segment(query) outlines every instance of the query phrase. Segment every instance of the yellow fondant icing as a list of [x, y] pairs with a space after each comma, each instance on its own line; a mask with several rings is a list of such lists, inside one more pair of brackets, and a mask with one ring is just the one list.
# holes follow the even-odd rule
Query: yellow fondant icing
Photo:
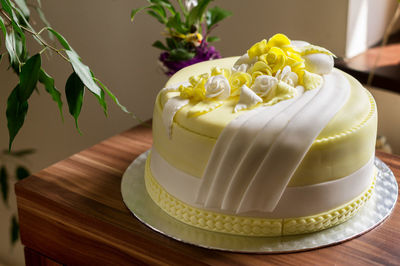
[[[336, 179], [349, 175], [367, 162], [374, 152], [374, 140], [376, 136], [376, 129], [377, 119], [375, 102], [369, 92], [362, 87], [356, 80], [347, 74], [343, 73], [349, 82], [351, 89], [349, 99], [323, 130], [311, 147], [290, 182], [289, 186], [309, 185]], [[170, 92], [159, 95], [156, 101], [153, 118], [153, 127], [154, 145], [165, 160], [175, 167], [193, 176], [201, 178], [212, 150], [219, 135], [225, 126], [242, 112], [232, 112], [239, 98], [232, 97], [223, 101], [223, 105], [207, 113], [192, 117], [188, 116], [195, 104], [189, 104], [177, 112], [172, 128], [172, 138], [169, 139], [161, 120], [163, 106], [168, 98], [176, 96], [178, 92]], [[191, 75], [196, 75], [208, 68], [219, 66], [223, 68], [227, 68], [239, 58], [235, 57], [229, 59], [215, 60], [198, 64], [187, 68], [173, 76], [171, 79], [173, 83], [185, 81]], [[170, 80], [166, 87], [171, 86]]]
[[153, 200], [160, 208], [171, 216], [180, 221], [193, 226], [212, 231], [231, 234], [251, 236], [275, 236], [299, 234], [312, 232], [328, 228], [346, 221], [352, 217], [365, 203], [371, 196], [373, 192], [375, 184], [375, 177], [369, 188], [359, 196], [347, 203], [332, 210], [322, 213], [310, 216], [286, 219], [270, 219], [251, 217], [229, 215], [203, 210], [189, 205], [179, 200], [169, 193], [156, 181], [151, 172], [150, 165], [151, 155], [150, 153], [146, 161], [145, 182], [146, 188], [150, 196]]

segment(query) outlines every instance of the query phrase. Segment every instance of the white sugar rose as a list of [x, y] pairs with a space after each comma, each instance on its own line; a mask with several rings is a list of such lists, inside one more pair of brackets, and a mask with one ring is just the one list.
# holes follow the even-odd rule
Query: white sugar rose
[[247, 72], [248, 69], [256, 62], [257, 62], [257, 57], [250, 59], [247, 53], [243, 55], [235, 62], [233, 67], [232, 68], [233, 72]]
[[205, 91], [206, 89], [205, 96], [208, 98], [213, 98], [217, 97], [220, 101], [221, 100], [228, 98], [230, 95], [231, 90], [229, 82], [224, 75], [218, 75], [216, 76], [211, 76], [207, 81], [205, 85]]
[[247, 72], [248, 68], [249, 70], [250, 65], [244, 64], [240, 64], [242, 65], [234, 65], [232, 68], [232, 72]]
[[255, 79], [254, 83], [251, 88], [257, 95], [261, 97], [265, 97], [271, 89], [273, 89], [277, 86], [278, 82], [278, 79], [272, 76], [266, 75], [260, 75]]
[[279, 69], [275, 76], [278, 80], [282, 81], [293, 87], [296, 87], [298, 83], [298, 78], [297, 74], [291, 71], [291, 67], [289, 66], [285, 66], [282, 71], [280, 70]]

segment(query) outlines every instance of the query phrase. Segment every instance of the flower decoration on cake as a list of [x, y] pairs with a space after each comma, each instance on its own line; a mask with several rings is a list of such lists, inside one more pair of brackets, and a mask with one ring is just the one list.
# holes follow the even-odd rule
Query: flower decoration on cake
[[[211, 111], [221, 106], [225, 100], [236, 99], [236, 103], [231, 112], [238, 112], [262, 106], [269, 106], [298, 96], [306, 91], [313, 90], [320, 87], [324, 81], [322, 75], [330, 73], [333, 68], [333, 54], [327, 49], [301, 41], [290, 41], [288, 37], [283, 34], [276, 34], [268, 40], [263, 40], [253, 45], [244, 55], [240, 57], [230, 69], [214, 67], [209, 72], [190, 77], [188, 82], [181, 84], [176, 88], [165, 89], [165, 93], [172, 92], [179, 92], [178, 98], [186, 103], [180, 104], [181, 108], [188, 103], [193, 105], [188, 115], [193, 116], [201, 115]], [[173, 117], [179, 109], [175, 108], [169, 115]], [[171, 118], [166, 126], [170, 128]]]
[[141, 11], [146, 10], [148, 14], [156, 19], [165, 26], [165, 42], [159, 41], [154, 42], [153, 46], [162, 50], [159, 59], [160, 64], [166, 75], [171, 76], [179, 70], [185, 67], [200, 62], [220, 58], [219, 52], [212, 46], [209, 43], [220, 40], [215, 36], [209, 36], [212, 30], [224, 19], [232, 14], [232, 13], [217, 6], [207, 9], [208, 6], [212, 0], [177, 0], [176, 6], [168, 0], [148, 0], [150, 5], [132, 10], [131, 19], [133, 20], [136, 14]]

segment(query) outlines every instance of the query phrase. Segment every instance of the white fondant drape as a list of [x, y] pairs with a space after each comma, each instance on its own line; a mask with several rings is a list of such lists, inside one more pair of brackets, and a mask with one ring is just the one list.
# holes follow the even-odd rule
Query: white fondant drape
[[348, 82], [344, 76], [336, 71], [324, 76], [324, 82], [321, 88], [307, 91], [299, 97], [281, 102], [269, 107], [262, 107], [245, 113], [227, 125], [219, 137], [211, 155], [207, 166], [202, 178], [202, 182], [197, 195], [196, 203], [207, 208], [217, 208], [238, 213], [253, 211], [272, 212], [279, 202], [291, 178], [315, 139], [326, 125], [341, 108], [348, 98], [350, 90]]

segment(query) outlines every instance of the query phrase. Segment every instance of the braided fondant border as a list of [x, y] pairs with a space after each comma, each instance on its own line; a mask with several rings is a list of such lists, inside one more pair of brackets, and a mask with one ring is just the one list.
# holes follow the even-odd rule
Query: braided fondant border
[[375, 177], [371, 186], [359, 196], [348, 203], [329, 211], [311, 216], [285, 219], [274, 219], [228, 215], [200, 209], [189, 205], [176, 198], [167, 192], [157, 181], [151, 173], [150, 164], [151, 152], [147, 158], [145, 170], [145, 183], [147, 191], [151, 198], [160, 208], [171, 216], [180, 221], [199, 228], [217, 232], [239, 235], [250, 236], [272, 236], [291, 235], [314, 232], [328, 228], [337, 225], [346, 221], [356, 214], [358, 211], [372, 195], [375, 185]]

